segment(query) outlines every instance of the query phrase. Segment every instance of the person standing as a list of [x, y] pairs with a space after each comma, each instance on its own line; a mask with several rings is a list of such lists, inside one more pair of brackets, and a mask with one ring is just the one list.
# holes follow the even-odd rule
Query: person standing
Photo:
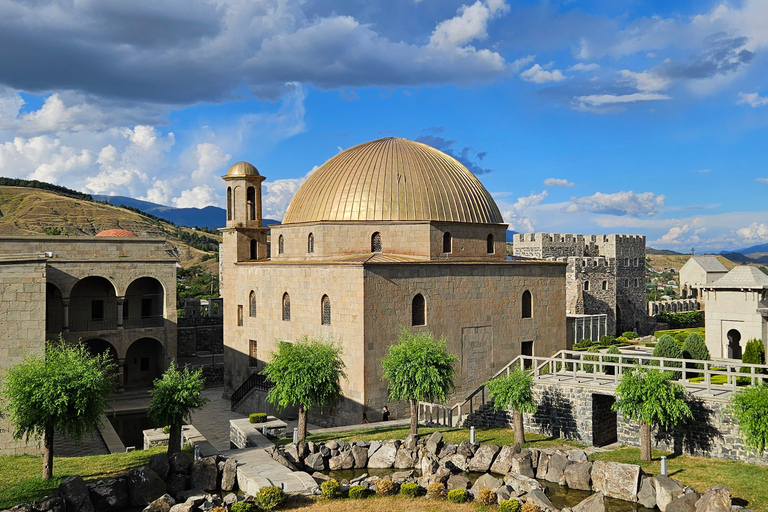
[[382, 416], [382, 421], [389, 421], [390, 419], [390, 413], [388, 410], [387, 406], [385, 406], [383, 407]]

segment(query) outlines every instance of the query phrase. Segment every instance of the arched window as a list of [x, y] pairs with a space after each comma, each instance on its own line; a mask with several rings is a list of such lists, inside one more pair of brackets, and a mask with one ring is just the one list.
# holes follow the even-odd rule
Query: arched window
[[257, 251], [257, 241], [252, 239], [250, 242], [250, 259], [252, 260], [256, 260], [258, 256]]
[[290, 298], [288, 293], [284, 293], [282, 301], [282, 321], [290, 321], [290, 317], [291, 313], [290, 308]]
[[227, 187], [227, 217], [228, 221], [233, 219], [232, 206], [232, 191], [231, 187]]
[[278, 252], [279, 254], [283, 254], [284, 252], [284, 242], [283, 235], [280, 235], [278, 241]]
[[331, 303], [329, 297], [326, 295], [324, 295], [321, 300], [321, 321], [322, 325], [331, 325]]
[[451, 253], [452, 251], [452, 240], [451, 235], [449, 232], [445, 232], [443, 236], [443, 253]]
[[521, 318], [532, 318], [532, 296], [530, 291], [526, 290], [522, 296], [522, 304], [521, 313], [522, 311]]
[[422, 294], [418, 294], [413, 298], [412, 305], [412, 325], [417, 326], [426, 325], [426, 309], [425, 300]]
[[257, 315], [257, 310], [256, 295], [254, 291], [251, 291], [249, 297], [249, 316], [252, 317], [256, 317]]
[[382, 252], [382, 245], [381, 236], [379, 232], [374, 232], [371, 238], [371, 252], [378, 253]]
[[314, 251], [314, 237], [312, 233], [310, 233], [308, 237], [308, 253], [313, 253]]
[[590, 285], [589, 281], [584, 281], [583, 288], [584, 291], [589, 291], [589, 285]]
[[608, 288], [608, 283], [605, 279], [603, 282], [602, 280], [602, 290], [607, 290]]
[[255, 197], [255, 187], [248, 187], [247, 192], [246, 200], [246, 204], [247, 216], [248, 220], [256, 220], [256, 213], [255, 208], [256, 204]]
[[487, 235], [487, 253], [490, 254], [494, 254], [495, 251], [494, 246], [494, 239], [492, 234]]

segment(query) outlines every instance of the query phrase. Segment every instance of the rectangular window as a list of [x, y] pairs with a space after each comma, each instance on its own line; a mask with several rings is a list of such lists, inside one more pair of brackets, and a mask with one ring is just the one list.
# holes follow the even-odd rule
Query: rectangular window
[[249, 340], [249, 346], [250, 344], [249, 353], [249, 366], [253, 368], [258, 368], [257, 349], [257, 340]]
[[141, 298], [141, 318], [147, 318], [152, 316], [152, 298]]
[[99, 321], [104, 319], [104, 300], [92, 300], [91, 307], [92, 305], [91, 319], [95, 321]]
[[237, 309], [237, 325], [239, 326], [243, 326], [243, 306], [238, 304]]
[[144, 372], [149, 371], [150, 363], [150, 359], [148, 358], [141, 358], [140, 361], [140, 371]]

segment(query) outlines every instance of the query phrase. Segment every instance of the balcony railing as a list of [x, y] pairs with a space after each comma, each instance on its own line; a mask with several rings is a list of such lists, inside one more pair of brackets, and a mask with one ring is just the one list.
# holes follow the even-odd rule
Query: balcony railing
[[162, 327], [164, 324], [164, 317], [160, 315], [155, 316], [145, 317], [131, 317], [124, 319], [123, 323], [123, 327], [127, 329], [141, 328], [154, 327]]
[[69, 328], [70, 332], [90, 331], [113, 330], [117, 328], [117, 318], [106, 318], [101, 320], [71, 320], [69, 323]]

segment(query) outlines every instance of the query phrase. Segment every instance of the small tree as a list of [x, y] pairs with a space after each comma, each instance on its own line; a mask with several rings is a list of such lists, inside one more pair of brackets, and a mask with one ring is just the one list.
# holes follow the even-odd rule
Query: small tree
[[[702, 360], [706, 361], [710, 360], [710, 355], [703, 337], [699, 334], [694, 332], [688, 335], [682, 347], [682, 354], [685, 359]], [[686, 368], [692, 368], [703, 369], [703, 363], [686, 363]], [[688, 372], [685, 378], [689, 378], [697, 376], [697, 374]]]
[[750, 386], [739, 392], [732, 395], [730, 402], [729, 411], [733, 413], [738, 422], [738, 428], [741, 434], [741, 438], [745, 445], [762, 456], [768, 443], [768, 386], [762, 385]]
[[298, 436], [300, 441], [304, 441], [306, 437], [307, 413], [310, 408], [335, 405], [341, 395], [340, 379], [347, 378], [343, 370], [345, 366], [341, 358], [341, 348], [331, 340], [315, 339], [304, 336], [295, 343], [281, 342], [277, 351], [271, 354], [271, 362], [267, 364], [262, 373], [274, 386], [267, 395], [267, 400], [278, 409], [283, 409], [297, 405], [299, 410], [298, 425]]
[[389, 399], [397, 401], [409, 399], [411, 416], [410, 434], [418, 434], [418, 402], [444, 402], [454, 386], [455, 370], [453, 366], [460, 359], [455, 355], [447, 352], [445, 336], [435, 341], [434, 335], [428, 331], [421, 331], [413, 333], [406, 328], [402, 328], [397, 343], [390, 345], [388, 355], [382, 359], [384, 378], [388, 380]]
[[76, 442], [80, 442], [84, 434], [97, 431], [102, 414], [107, 410], [109, 400], [114, 390], [114, 380], [112, 376], [115, 367], [107, 354], [91, 355], [83, 344], [68, 344], [60, 337], [58, 341], [46, 343], [45, 356], [31, 355], [10, 369], [5, 376], [3, 391], [8, 403], [14, 438], [19, 439], [42, 435], [44, 448], [42, 477], [47, 480], [51, 478], [53, 470], [53, 444], [55, 431], [71, 436]]
[[[664, 334], [659, 339], [652, 353], [652, 357], [658, 357], [678, 359], [682, 359], [682, 351], [672, 336], [668, 334]], [[680, 362], [665, 362], [664, 367], [682, 367], [682, 361]], [[681, 376], [680, 372], [669, 372], [674, 380], [678, 380]], [[660, 361], [653, 361], [653, 365], [660, 365]]]
[[523, 414], [531, 414], [536, 412], [537, 406], [532, 393], [533, 379], [530, 373], [520, 369], [512, 371], [509, 375], [502, 375], [486, 383], [487, 388], [497, 410], [511, 409], [513, 413], [514, 441], [522, 445], [526, 442], [523, 424]]
[[750, 339], [746, 344], [742, 357], [742, 362], [750, 364], [765, 364], [765, 350], [763, 342], [759, 339]]
[[671, 373], [635, 368], [624, 373], [615, 393], [615, 402], [611, 408], [615, 411], [620, 411], [627, 420], [634, 421], [640, 425], [641, 461], [651, 461], [651, 429], [655, 427], [662, 427], [669, 430], [674, 428], [681, 422], [692, 417], [692, 413], [686, 401], [686, 392], [682, 385], [672, 382]]
[[181, 450], [181, 431], [182, 423], [189, 420], [192, 412], [206, 404], [209, 400], [203, 397], [204, 381], [201, 367], [197, 370], [191, 370], [185, 366], [181, 371], [173, 360], [161, 378], [154, 380], [154, 387], [150, 392], [152, 398], [147, 413], [158, 425], [170, 425], [169, 440], [167, 453], [169, 456]]

